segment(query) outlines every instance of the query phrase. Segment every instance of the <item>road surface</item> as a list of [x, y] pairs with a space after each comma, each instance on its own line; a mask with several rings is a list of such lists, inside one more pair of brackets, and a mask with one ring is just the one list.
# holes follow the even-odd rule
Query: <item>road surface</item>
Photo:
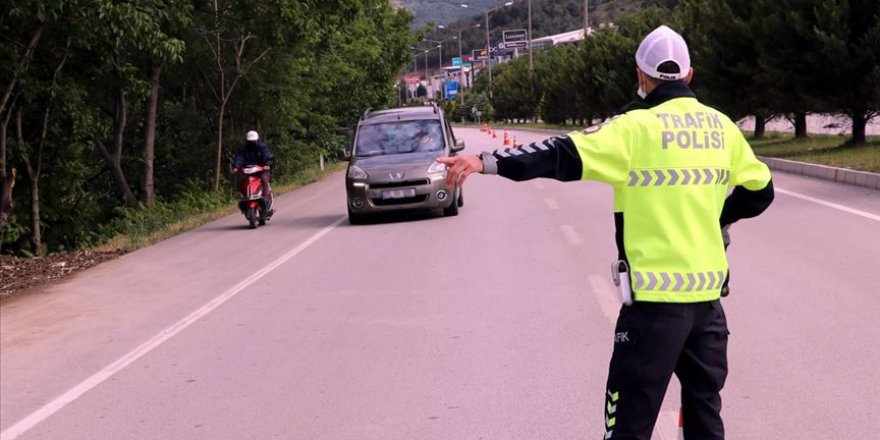
[[[11, 439], [382, 439], [599, 439], [603, 432], [604, 385], [618, 308], [609, 278], [614, 253], [611, 188], [592, 182], [562, 183], [546, 180], [517, 183], [490, 176], [473, 176], [467, 181], [464, 206], [459, 217], [404, 216], [371, 225], [351, 226], [345, 221], [343, 175], [338, 173], [322, 181], [278, 197], [278, 212], [268, 227], [248, 231], [237, 214], [83, 272], [70, 280], [0, 307], [0, 438]], [[729, 439], [871, 438], [880, 435], [880, 350], [876, 331], [880, 306], [880, 195], [877, 191], [776, 173], [777, 201], [761, 218], [736, 224], [731, 231], [732, 295], [724, 301], [731, 331], [729, 381], [722, 395]], [[676, 439], [677, 387], [672, 383], [653, 438]], [[456, 129], [472, 154], [501, 144], [474, 129]], [[546, 134], [517, 132], [518, 143], [541, 139]]]

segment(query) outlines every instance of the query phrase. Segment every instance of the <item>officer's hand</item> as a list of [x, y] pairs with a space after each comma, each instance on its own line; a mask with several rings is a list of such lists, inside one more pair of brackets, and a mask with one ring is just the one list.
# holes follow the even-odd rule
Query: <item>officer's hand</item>
[[730, 244], [730, 240], [729, 231], [730, 226], [729, 224], [724, 226], [721, 229], [722, 237], [725, 249], [726, 250]]
[[467, 176], [475, 172], [478, 173], [483, 173], [483, 164], [479, 157], [475, 156], [469, 156], [461, 155], [459, 156], [446, 157], [436, 158], [437, 162], [444, 163], [447, 167], [447, 175], [446, 182], [448, 189], [457, 186], [462, 186]]

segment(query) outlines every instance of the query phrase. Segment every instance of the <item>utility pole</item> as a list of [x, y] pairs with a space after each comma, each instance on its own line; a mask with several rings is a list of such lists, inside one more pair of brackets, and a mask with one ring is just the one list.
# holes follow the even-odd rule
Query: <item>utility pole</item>
[[490, 48], [490, 33], [489, 22], [488, 17], [490, 12], [497, 10], [503, 7], [514, 5], [512, 0], [504, 3], [504, 4], [496, 6], [492, 8], [486, 9], [484, 12], [485, 17], [486, 33], [486, 43], [487, 59], [489, 70], [489, 94], [490, 100], [493, 96], [492, 85], [493, 74], [492, 73], [492, 58]]
[[460, 29], [458, 32], [459, 64], [459, 77], [458, 94], [460, 99], [460, 103], [463, 107], [464, 102], [463, 99], [464, 68], [464, 60], [462, 56], [462, 45], [461, 41], [462, 37], [462, 32]]
[[588, 35], [589, 23], [589, 17], [588, 6], [589, 0], [584, 0], [584, 38], [586, 39]]
[[533, 53], [532, 42], [532, 1], [528, 0], [528, 38], [529, 44], [528, 48], [529, 52], [529, 69], [530, 75], [533, 71], [533, 56], [532, 51]]
[[429, 50], [425, 50], [425, 87], [426, 95], [425, 97], [427, 101], [428, 95], [428, 86], [429, 82], [428, 71], [428, 58]]
[[442, 64], [443, 59], [442, 56], [442, 42], [438, 44], [439, 52], [439, 63], [440, 75], [439, 73], [440, 81], [440, 101], [445, 101], [445, 71]]
[[486, 31], [486, 53], [488, 65], [489, 85], [489, 95], [490, 99], [493, 98], [492, 83], [492, 67], [490, 45], [490, 36], [488, 16], [489, 10], [487, 9], [484, 13], [485, 17]]

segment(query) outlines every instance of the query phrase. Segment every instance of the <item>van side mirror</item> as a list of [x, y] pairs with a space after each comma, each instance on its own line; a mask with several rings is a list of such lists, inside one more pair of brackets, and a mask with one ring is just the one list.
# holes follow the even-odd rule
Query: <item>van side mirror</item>
[[350, 152], [346, 148], [342, 148], [337, 151], [337, 158], [341, 161], [349, 161], [350, 159]]
[[451, 149], [452, 152], [456, 153], [461, 151], [465, 149], [465, 144], [463, 140], [456, 140], [455, 144]]

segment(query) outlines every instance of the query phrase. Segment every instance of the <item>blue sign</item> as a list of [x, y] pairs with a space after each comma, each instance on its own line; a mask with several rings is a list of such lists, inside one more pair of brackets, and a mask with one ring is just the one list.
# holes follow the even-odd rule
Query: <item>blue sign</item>
[[445, 99], [450, 100], [454, 99], [458, 95], [459, 85], [457, 81], [447, 81], [444, 86], [444, 93]]

